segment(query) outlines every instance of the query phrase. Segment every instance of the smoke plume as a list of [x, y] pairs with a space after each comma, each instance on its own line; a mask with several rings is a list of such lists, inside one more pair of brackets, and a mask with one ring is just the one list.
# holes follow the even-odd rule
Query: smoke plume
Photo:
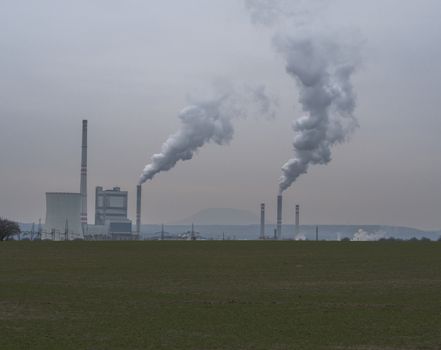
[[252, 105], [257, 109], [257, 113], [263, 115], [270, 115], [274, 114], [272, 99], [266, 93], [264, 87], [248, 88], [245, 93], [241, 93], [229, 86], [218, 87], [213, 98], [195, 102], [181, 111], [178, 116], [181, 122], [181, 128], [169, 137], [161, 147], [161, 152], [152, 156], [151, 161], [144, 169], [139, 180], [139, 185], [151, 179], [160, 172], [169, 170], [176, 165], [178, 161], [184, 161], [192, 159], [196, 152], [206, 144], [211, 142], [220, 145], [228, 144], [233, 138], [234, 132], [233, 119], [239, 117], [245, 117], [249, 112], [248, 106]]
[[[359, 61], [358, 48], [358, 42], [352, 37], [346, 37], [319, 30], [316, 26], [312, 27], [312, 11], [308, 11], [308, 7], [304, 1], [293, 1], [289, 2], [264, 0], [247, 0], [246, 4], [251, 14], [253, 22], [273, 26], [279, 24], [273, 37], [273, 45], [276, 51], [284, 58], [286, 71], [295, 81], [299, 89], [299, 100], [304, 114], [293, 123], [294, 137], [293, 145], [294, 157], [288, 160], [282, 167], [282, 174], [279, 187], [280, 194], [291, 186], [301, 174], [307, 173], [309, 166], [315, 164], [328, 164], [331, 159], [331, 148], [336, 144], [344, 142], [358, 125], [354, 112], [356, 101], [351, 79]], [[319, 2], [310, 0], [312, 5]], [[289, 3], [294, 6], [289, 7]]]

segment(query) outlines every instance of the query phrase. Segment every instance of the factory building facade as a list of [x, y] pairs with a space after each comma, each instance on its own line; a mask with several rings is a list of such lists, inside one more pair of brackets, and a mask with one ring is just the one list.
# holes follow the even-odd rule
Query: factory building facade
[[128, 208], [128, 191], [123, 191], [118, 187], [108, 190], [104, 190], [102, 186], [97, 186], [95, 192], [96, 195], [95, 200], [95, 227], [101, 227], [101, 232], [105, 232], [107, 238], [122, 240], [132, 239], [132, 222], [127, 218]]
[[103, 187], [98, 186], [95, 191], [96, 195], [95, 202], [95, 225], [103, 225], [107, 222], [119, 222], [127, 220], [128, 195], [128, 191], [121, 191], [119, 187], [115, 187], [110, 190], [104, 190]]

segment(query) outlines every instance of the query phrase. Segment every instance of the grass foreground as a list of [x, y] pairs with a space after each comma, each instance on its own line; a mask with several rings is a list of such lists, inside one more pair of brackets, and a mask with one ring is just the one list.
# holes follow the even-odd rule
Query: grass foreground
[[441, 243], [403, 242], [335, 242], [148, 241], [144, 242], [5, 242], [0, 245], [0, 349], [149, 349], [230, 350], [337, 349], [431, 349], [441, 349]]

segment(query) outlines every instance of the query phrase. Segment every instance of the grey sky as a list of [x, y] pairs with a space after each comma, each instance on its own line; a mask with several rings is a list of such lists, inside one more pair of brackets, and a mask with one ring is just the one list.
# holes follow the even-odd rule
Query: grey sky
[[[207, 207], [233, 207], [258, 212], [259, 202], [267, 202], [269, 221], [273, 220], [280, 168], [292, 154], [292, 120], [300, 115], [296, 86], [285, 73], [283, 60], [272, 51], [269, 29], [253, 26], [241, 0], [93, 1], [0, 1], [0, 215], [27, 222], [44, 218], [44, 192], [49, 191], [79, 191], [81, 119], [89, 119], [89, 221], [93, 218], [93, 187], [119, 185], [130, 193], [130, 217], [134, 216], [134, 190], [141, 171], [166, 138], [178, 128], [177, 114], [186, 104], [187, 96], [210, 88], [212, 80], [221, 79], [253, 85], [264, 84], [280, 101], [275, 120], [250, 117], [235, 121], [235, 137], [229, 146], [206, 145], [192, 161], [180, 163], [169, 172], [160, 174], [143, 187], [143, 221], [151, 223], [174, 221]], [[441, 115], [438, 108], [441, 88], [441, 3], [437, 0], [403, 1], [394, 0], [374, 1], [327, 0], [319, 16], [331, 28], [356, 28], [365, 40], [362, 69], [355, 75], [354, 83], [358, 97], [357, 115], [360, 125], [350, 142], [336, 147], [330, 165], [312, 167], [285, 194], [285, 215], [291, 223], [295, 202], [301, 203], [303, 224], [389, 224], [441, 229], [441, 165], [439, 135], [441, 131]]]

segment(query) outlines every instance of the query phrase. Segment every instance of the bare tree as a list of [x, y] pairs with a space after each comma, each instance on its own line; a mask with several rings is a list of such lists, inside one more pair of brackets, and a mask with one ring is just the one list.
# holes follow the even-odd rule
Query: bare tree
[[19, 227], [18, 223], [8, 220], [9, 219], [0, 218], [0, 241], [3, 241], [8, 240], [15, 235], [17, 235], [21, 233], [20, 227]]

